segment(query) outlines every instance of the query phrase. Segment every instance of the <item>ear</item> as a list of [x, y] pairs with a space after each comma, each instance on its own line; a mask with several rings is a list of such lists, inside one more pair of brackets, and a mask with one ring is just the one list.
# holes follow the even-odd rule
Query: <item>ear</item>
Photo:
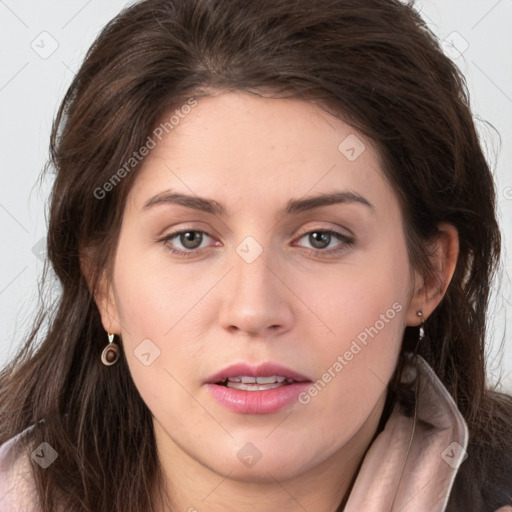
[[421, 319], [417, 314], [420, 310], [423, 314], [422, 318], [426, 320], [438, 305], [444, 296], [451, 280], [456, 267], [459, 251], [459, 242], [458, 233], [456, 229], [453, 225], [441, 222], [438, 226], [438, 231], [430, 245], [431, 252], [430, 257], [433, 270], [433, 275], [426, 277], [415, 271], [415, 287], [412, 299], [409, 306], [406, 317], [406, 325], [413, 326], [421, 325]]
[[121, 329], [117, 305], [113, 288], [111, 284], [111, 278], [109, 280], [106, 269], [102, 272], [96, 285], [93, 283], [92, 262], [90, 251], [85, 250], [81, 254], [80, 262], [82, 271], [85, 278], [91, 294], [92, 295], [100, 313], [102, 324], [106, 332], [114, 334], [121, 334]]

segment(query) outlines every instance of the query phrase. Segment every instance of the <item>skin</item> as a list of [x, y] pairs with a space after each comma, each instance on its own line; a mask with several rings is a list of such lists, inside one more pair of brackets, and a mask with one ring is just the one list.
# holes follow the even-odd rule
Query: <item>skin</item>
[[[438, 285], [422, 278], [409, 264], [404, 236], [403, 220], [396, 194], [382, 172], [379, 154], [366, 138], [347, 124], [312, 104], [299, 100], [271, 99], [240, 92], [205, 97], [146, 157], [128, 197], [115, 258], [112, 282], [105, 281], [97, 300], [105, 330], [120, 335], [133, 381], [153, 415], [157, 448], [167, 482], [172, 511], [239, 512], [261, 510], [334, 512], [342, 499], [375, 433], [384, 404], [388, 383], [396, 366], [405, 325], [419, 325], [418, 310], [427, 318], [442, 298], [454, 271], [458, 248], [457, 233], [451, 225], [439, 225], [439, 237], [432, 242], [433, 262], [439, 278]], [[400, 310], [306, 406], [297, 402], [274, 414], [237, 414], [221, 406], [207, 391], [203, 383], [211, 375], [234, 363], [276, 361], [317, 381], [366, 327], [373, 326], [393, 305]], [[347, 189], [364, 197], [373, 207], [355, 202], [340, 203], [282, 217], [278, 212], [291, 200]], [[227, 213], [221, 216], [169, 203], [142, 208], [151, 197], [170, 191], [213, 199], [225, 206]], [[352, 162], [337, 148], [347, 136], [356, 134], [366, 149]], [[161, 351], [159, 357], [146, 367], [133, 352], [147, 338]], [[264, 251], [251, 263], [245, 262], [236, 249], [250, 235]], [[256, 446], [262, 457], [253, 467], [245, 467], [236, 454], [249, 442]], [[161, 239], [182, 229], [206, 231], [198, 250], [183, 238]], [[352, 245], [333, 237], [316, 246], [310, 232], [332, 229], [355, 240]], [[190, 258], [179, 258], [169, 248], [191, 252]]]

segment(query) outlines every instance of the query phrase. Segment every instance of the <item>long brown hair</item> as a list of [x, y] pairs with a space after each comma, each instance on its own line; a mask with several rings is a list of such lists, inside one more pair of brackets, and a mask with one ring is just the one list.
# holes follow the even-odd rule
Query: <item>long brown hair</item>
[[[138, 164], [100, 198], [96, 192], [145, 144], [163, 114], [187, 102], [216, 91], [241, 90], [312, 101], [345, 120], [373, 140], [380, 150], [385, 172], [400, 198], [411, 265], [429, 274], [428, 243], [441, 221], [455, 225], [461, 238], [457, 268], [443, 300], [424, 325], [428, 341], [418, 349], [448, 389], [468, 423], [470, 432], [469, 457], [459, 470], [449, 504], [449, 511], [487, 511], [512, 501], [503, 490], [512, 480], [511, 438], [512, 408], [511, 398], [486, 389], [485, 357], [486, 315], [490, 286], [500, 258], [500, 235], [495, 212], [495, 194], [492, 175], [481, 149], [471, 114], [465, 82], [455, 65], [442, 52], [438, 43], [413, 7], [394, 0], [144, 0], [122, 11], [97, 37], [65, 96], [53, 123], [47, 172], [55, 171], [48, 228], [48, 256], [51, 267], [45, 269], [44, 280], [52, 287], [54, 272], [60, 286], [56, 300], [43, 304], [19, 354], [3, 370], [0, 376], [0, 439], [1, 443], [32, 425], [29, 440], [34, 447], [45, 440], [60, 454], [47, 470], [33, 467], [44, 512], [56, 511], [58, 502], [68, 511], [109, 512], [138, 512], [155, 510], [155, 490], [163, 490], [163, 480], [155, 446], [151, 415], [132, 381], [125, 358], [107, 369], [99, 359], [107, 339], [93, 297], [99, 277], [110, 268], [127, 196], [137, 172]], [[406, 327], [404, 350], [417, 338], [417, 328]], [[81, 263], [85, 253], [93, 273], [90, 283], [86, 281]], [[399, 390], [392, 380], [387, 407], [399, 398]]]

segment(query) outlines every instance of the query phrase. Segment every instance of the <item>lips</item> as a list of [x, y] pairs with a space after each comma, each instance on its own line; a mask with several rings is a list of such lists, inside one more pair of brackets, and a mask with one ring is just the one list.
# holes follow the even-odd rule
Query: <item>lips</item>
[[244, 414], [265, 414], [274, 413], [289, 406], [296, 402], [299, 394], [309, 387], [311, 379], [287, 367], [273, 363], [266, 363], [254, 366], [242, 362], [226, 368], [208, 378], [204, 385], [211, 395], [221, 405], [234, 412]]

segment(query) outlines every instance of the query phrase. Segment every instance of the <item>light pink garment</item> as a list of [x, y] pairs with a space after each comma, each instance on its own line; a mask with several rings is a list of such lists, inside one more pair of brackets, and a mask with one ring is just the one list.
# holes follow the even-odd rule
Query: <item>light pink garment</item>
[[23, 432], [12, 438], [0, 446], [0, 512], [41, 512], [38, 499], [35, 490], [30, 455], [30, 451], [26, 451], [17, 456], [21, 446], [20, 441], [22, 436], [29, 431], [32, 427], [30, 427]]
[[444, 512], [457, 471], [465, 456], [468, 440], [468, 431], [466, 423], [449, 393], [430, 367], [422, 358], [418, 357], [416, 366], [419, 377], [419, 389], [416, 416], [416, 421], [399, 413], [399, 405], [396, 406], [384, 429], [375, 440], [367, 453], [345, 508], [345, 512], [359, 512], [365, 510], [379, 512]]
[[[463, 464], [468, 441], [468, 428], [454, 401], [428, 364], [421, 358], [417, 358], [417, 370], [419, 378], [419, 390], [416, 414], [416, 421], [401, 414], [398, 405], [394, 410], [384, 428], [372, 444], [366, 455], [345, 508], [343, 512], [444, 512], [458, 468]], [[31, 463], [37, 466], [28, 451], [13, 463], [17, 442], [24, 432], [0, 446], [0, 512], [41, 512], [34, 488]], [[496, 512], [512, 512], [512, 507], [500, 507]]]

